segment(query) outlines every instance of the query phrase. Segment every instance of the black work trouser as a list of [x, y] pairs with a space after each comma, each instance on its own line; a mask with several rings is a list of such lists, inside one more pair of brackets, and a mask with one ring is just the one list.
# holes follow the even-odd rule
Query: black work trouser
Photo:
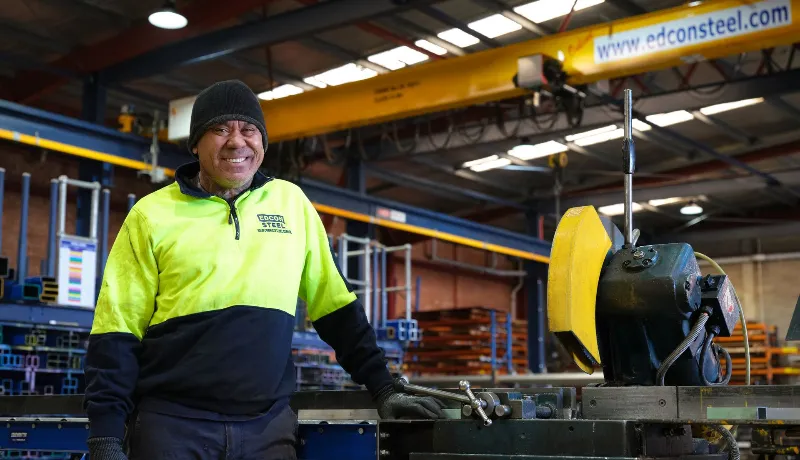
[[296, 460], [296, 448], [298, 423], [296, 415], [288, 405], [274, 416], [258, 418], [249, 421], [233, 422], [212, 421], [178, 417], [151, 412], [139, 411], [129, 436], [129, 460]]

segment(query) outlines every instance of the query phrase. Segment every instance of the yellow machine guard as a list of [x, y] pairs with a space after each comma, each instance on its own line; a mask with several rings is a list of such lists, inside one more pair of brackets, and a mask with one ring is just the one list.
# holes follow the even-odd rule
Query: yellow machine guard
[[553, 241], [548, 277], [547, 305], [550, 331], [554, 333], [571, 354], [576, 364], [585, 372], [591, 374], [600, 362], [595, 319], [595, 312], [597, 289], [602, 267], [612, 243], [595, 209], [590, 206], [570, 208], [563, 216], [557, 228]]

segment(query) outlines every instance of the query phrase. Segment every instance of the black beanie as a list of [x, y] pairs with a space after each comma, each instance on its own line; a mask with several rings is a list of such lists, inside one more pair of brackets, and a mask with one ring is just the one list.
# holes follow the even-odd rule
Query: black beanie
[[228, 80], [215, 83], [205, 89], [197, 96], [192, 109], [188, 147], [191, 152], [205, 132], [213, 125], [233, 120], [238, 120], [253, 124], [260, 130], [263, 138], [263, 146], [266, 153], [268, 142], [268, 137], [265, 124], [263, 111], [257, 97], [249, 87], [239, 80]]

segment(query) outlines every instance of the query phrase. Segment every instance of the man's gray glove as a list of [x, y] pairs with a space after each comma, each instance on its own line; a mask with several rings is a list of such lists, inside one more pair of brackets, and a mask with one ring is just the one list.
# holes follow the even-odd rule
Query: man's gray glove
[[111, 437], [98, 437], [96, 438], [89, 438], [87, 442], [89, 449], [89, 458], [92, 460], [127, 460], [127, 456], [124, 454], [122, 439]]
[[378, 413], [382, 419], [440, 419], [445, 418], [444, 414], [442, 410], [446, 407], [442, 402], [435, 398], [430, 396], [422, 397], [396, 392], [390, 386], [379, 394], [377, 399], [378, 407]]

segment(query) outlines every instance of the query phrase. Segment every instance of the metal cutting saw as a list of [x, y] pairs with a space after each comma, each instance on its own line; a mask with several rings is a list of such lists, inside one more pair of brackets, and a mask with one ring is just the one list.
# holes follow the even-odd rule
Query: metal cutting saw
[[[624, 103], [624, 138], [622, 148], [624, 163], [624, 243], [614, 248], [608, 229], [592, 206], [572, 208], [566, 211], [558, 225], [553, 242], [548, 278], [547, 306], [550, 329], [568, 350], [579, 367], [590, 374], [601, 366], [607, 386], [724, 385], [730, 381], [732, 360], [725, 350], [713, 342], [713, 338], [730, 336], [743, 313], [730, 280], [725, 274], [703, 275], [699, 269], [698, 256], [705, 258], [686, 243], [675, 243], [637, 246], [639, 231], [633, 228], [632, 209], [632, 179], [635, 168], [635, 147], [632, 134], [631, 91], [626, 89]], [[725, 357], [726, 370], [723, 377], [720, 367], [719, 353]]]

